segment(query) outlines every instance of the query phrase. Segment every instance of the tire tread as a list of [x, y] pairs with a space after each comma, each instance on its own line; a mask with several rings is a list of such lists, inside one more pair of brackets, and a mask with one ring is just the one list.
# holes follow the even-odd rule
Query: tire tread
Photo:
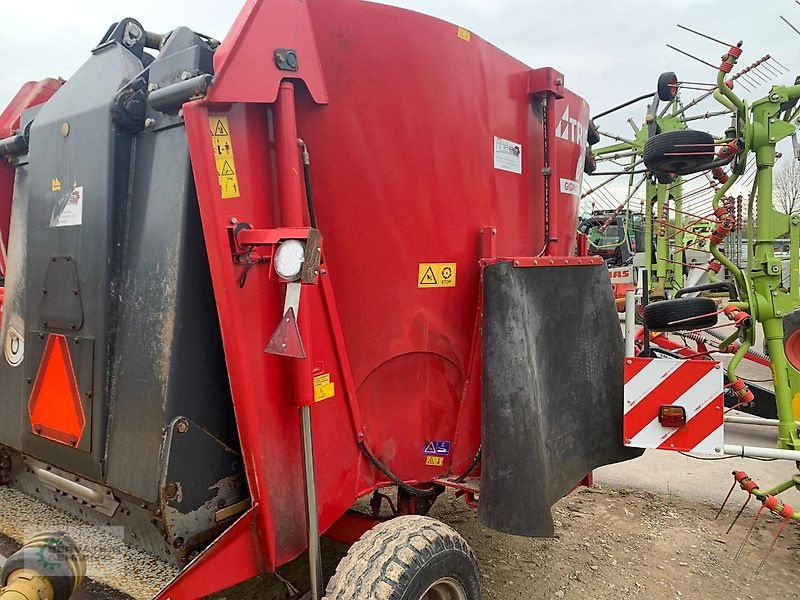
[[432, 518], [423, 516], [402, 516], [377, 525], [362, 535], [339, 564], [326, 589], [324, 600], [399, 600], [414, 574], [432, 557], [445, 550], [454, 550], [462, 553], [478, 567], [473, 552], [463, 537], [450, 527]]
[[[716, 303], [711, 298], [693, 297], [663, 300], [649, 304], [644, 308], [644, 321], [650, 331], [678, 331], [707, 328], [716, 325], [718, 320], [718, 315], [705, 316], [717, 310]], [[676, 321], [683, 321], [690, 318], [692, 320], [672, 325], [669, 324]]]

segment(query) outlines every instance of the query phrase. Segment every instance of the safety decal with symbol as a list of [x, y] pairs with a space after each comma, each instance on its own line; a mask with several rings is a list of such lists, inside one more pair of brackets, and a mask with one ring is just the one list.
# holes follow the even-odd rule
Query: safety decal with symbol
[[319, 402], [331, 398], [335, 396], [335, 384], [331, 380], [330, 373], [325, 373], [314, 376], [313, 382], [315, 402]]
[[426, 456], [425, 464], [428, 466], [435, 466], [440, 467], [444, 465], [444, 458], [437, 456]]
[[240, 197], [240, 191], [229, 125], [227, 117], [221, 116], [210, 116], [209, 120], [212, 144], [221, 196], [224, 199]]
[[420, 263], [418, 271], [418, 288], [432, 288], [455, 287], [456, 283], [456, 263]]
[[427, 455], [440, 456], [447, 456], [450, 454], [451, 446], [451, 442], [448, 440], [431, 440], [424, 442], [423, 453]]

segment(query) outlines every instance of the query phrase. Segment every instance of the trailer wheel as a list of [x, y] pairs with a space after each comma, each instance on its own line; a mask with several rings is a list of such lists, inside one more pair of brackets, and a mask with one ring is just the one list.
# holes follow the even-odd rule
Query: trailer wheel
[[590, 120], [587, 131], [587, 142], [590, 147], [600, 142], [601, 138], [599, 131], [596, 126], [592, 120]]
[[649, 138], [644, 145], [643, 158], [646, 167], [650, 170], [657, 173], [675, 173], [679, 175], [685, 175], [699, 170], [702, 166], [713, 162], [715, 157], [714, 139], [708, 132], [687, 129], [665, 132]]
[[596, 159], [591, 150], [587, 145], [584, 163], [584, 173], [591, 174], [595, 172], [597, 168], [597, 164]]
[[663, 184], [669, 184], [674, 182], [676, 176], [666, 172], [657, 172], [655, 175], [658, 183]]
[[420, 516], [401, 516], [376, 526], [364, 534], [350, 549], [338, 566], [326, 589], [326, 600], [480, 600], [480, 582], [477, 563], [472, 551], [464, 539], [450, 527], [432, 518]]
[[672, 101], [677, 94], [678, 89], [677, 85], [678, 83], [676, 74], [673, 72], [666, 72], [659, 75], [657, 86], [657, 92], [658, 96], [661, 101]]
[[644, 320], [648, 328], [652, 331], [678, 331], [707, 328], [717, 324], [718, 319], [716, 302], [709, 298], [690, 297], [677, 299], [659, 301], [647, 305], [644, 309]]

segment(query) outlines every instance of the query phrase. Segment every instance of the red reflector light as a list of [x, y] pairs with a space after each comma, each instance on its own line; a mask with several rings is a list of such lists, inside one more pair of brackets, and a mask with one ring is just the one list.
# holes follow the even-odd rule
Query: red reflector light
[[684, 426], [686, 423], [686, 412], [684, 406], [664, 405], [659, 407], [658, 422], [664, 427], [673, 427], [678, 428]]
[[42, 358], [28, 405], [31, 425], [34, 433], [60, 443], [77, 446], [83, 434], [86, 421], [70, 355], [67, 339], [62, 335], [48, 335]]

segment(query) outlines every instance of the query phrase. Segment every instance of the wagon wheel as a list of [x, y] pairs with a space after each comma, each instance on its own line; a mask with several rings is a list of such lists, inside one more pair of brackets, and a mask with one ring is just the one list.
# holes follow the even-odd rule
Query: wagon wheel
[[420, 516], [402, 516], [376, 526], [364, 534], [350, 549], [338, 566], [326, 589], [325, 600], [468, 600], [480, 600], [480, 581], [476, 559], [466, 541], [450, 527], [432, 518]]
[[643, 150], [643, 159], [647, 168], [653, 172], [683, 175], [695, 172], [704, 166], [714, 161], [714, 138], [706, 132], [686, 129], [667, 132], [656, 135], [648, 139]]
[[644, 309], [644, 320], [648, 328], [652, 331], [677, 331], [708, 328], [716, 325], [718, 320], [716, 303], [711, 298], [692, 297], [659, 301], [647, 305]]
[[657, 92], [658, 96], [661, 101], [672, 101], [677, 94], [678, 88], [678, 83], [676, 74], [673, 72], [665, 72], [660, 75], [657, 84]]

